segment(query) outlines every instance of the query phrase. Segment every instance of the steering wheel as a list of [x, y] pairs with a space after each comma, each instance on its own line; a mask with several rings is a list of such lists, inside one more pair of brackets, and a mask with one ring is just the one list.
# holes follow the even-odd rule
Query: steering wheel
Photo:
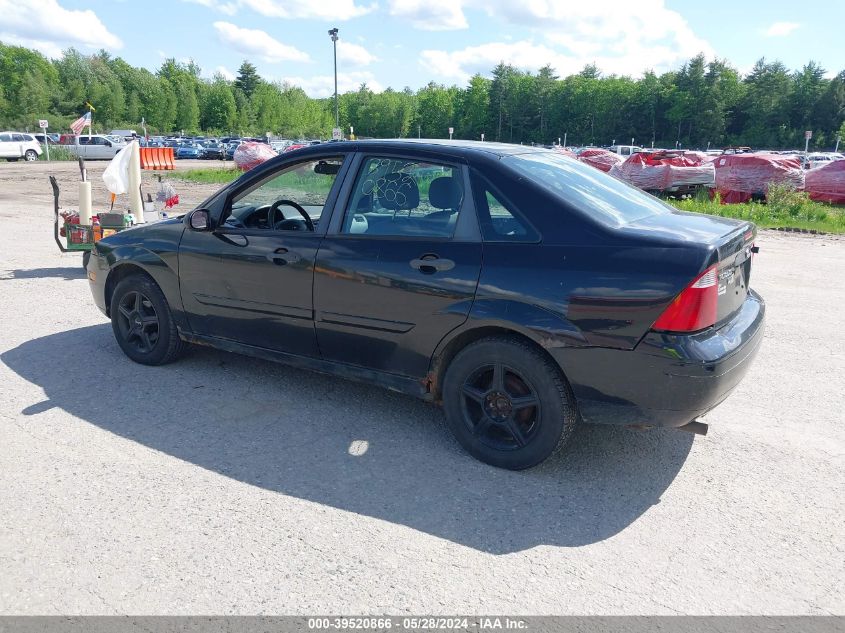
[[278, 212], [282, 217], [280, 223], [286, 220], [280, 212], [279, 211], [279, 207], [284, 206], [289, 206], [293, 208], [302, 216], [308, 231], [313, 232], [315, 231], [315, 226], [312, 220], [304, 208], [293, 200], [282, 199], [274, 202], [271, 206], [268, 212], [268, 224], [275, 229], [277, 224], [275, 220], [275, 216]]

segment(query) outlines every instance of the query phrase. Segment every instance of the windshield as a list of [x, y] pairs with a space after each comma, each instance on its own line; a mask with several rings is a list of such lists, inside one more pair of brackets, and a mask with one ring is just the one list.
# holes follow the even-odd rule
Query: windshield
[[549, 151], [514, 155], [503, 157], [503, 163], [525, 177], [546, 189], [558, 198], [604, 223], [613, 226], [618, 226], [654, 215], [670, 213], [671, 208], [652, 196], [588, 165], [554, 152]]

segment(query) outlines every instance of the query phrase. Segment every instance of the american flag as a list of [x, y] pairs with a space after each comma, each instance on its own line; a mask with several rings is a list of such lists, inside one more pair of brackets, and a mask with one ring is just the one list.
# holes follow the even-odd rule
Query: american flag
[[91, 124], [91, 112], [89, 111], [69, 125], [71, 129], [77, 135], [81, 133], [83, 129], [87, 126], [90, 128]]

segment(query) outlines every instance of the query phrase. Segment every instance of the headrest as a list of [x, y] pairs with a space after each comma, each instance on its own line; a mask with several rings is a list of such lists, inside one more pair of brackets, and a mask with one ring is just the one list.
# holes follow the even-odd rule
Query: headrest
[[410, 210], [418, 207], [420, 198], [418, 185], [411, 175], [397, 172], [392, 172], [377, 180], [379, 202], [382, 208], [395, 211], [400, 210]]
[[429, 192], [429, 201], [432, 206], [439, 209], [448, 209], [457, 210], [462, 201], [463, 192], [456, 178], [452, 177], [440, 177], [433, 180], [430, 185]]

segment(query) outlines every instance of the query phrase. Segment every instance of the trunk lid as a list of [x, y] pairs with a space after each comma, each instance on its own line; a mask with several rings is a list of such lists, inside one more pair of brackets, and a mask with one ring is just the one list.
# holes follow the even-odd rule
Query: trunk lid
[[712, 253], [707, 260], [702, 262], [702, 269], [717, 264], [718, 297], [716, 327], [721, 325], [740, 309], [748, 294], [751, 273], [752, 251], [757, 232], [756, 226], [751, 222], [674, 210], [670, 213], [650, 216], [625, 225], [622, 229], [627, 233], [634, 233], [666, 243], [695, 244]]

